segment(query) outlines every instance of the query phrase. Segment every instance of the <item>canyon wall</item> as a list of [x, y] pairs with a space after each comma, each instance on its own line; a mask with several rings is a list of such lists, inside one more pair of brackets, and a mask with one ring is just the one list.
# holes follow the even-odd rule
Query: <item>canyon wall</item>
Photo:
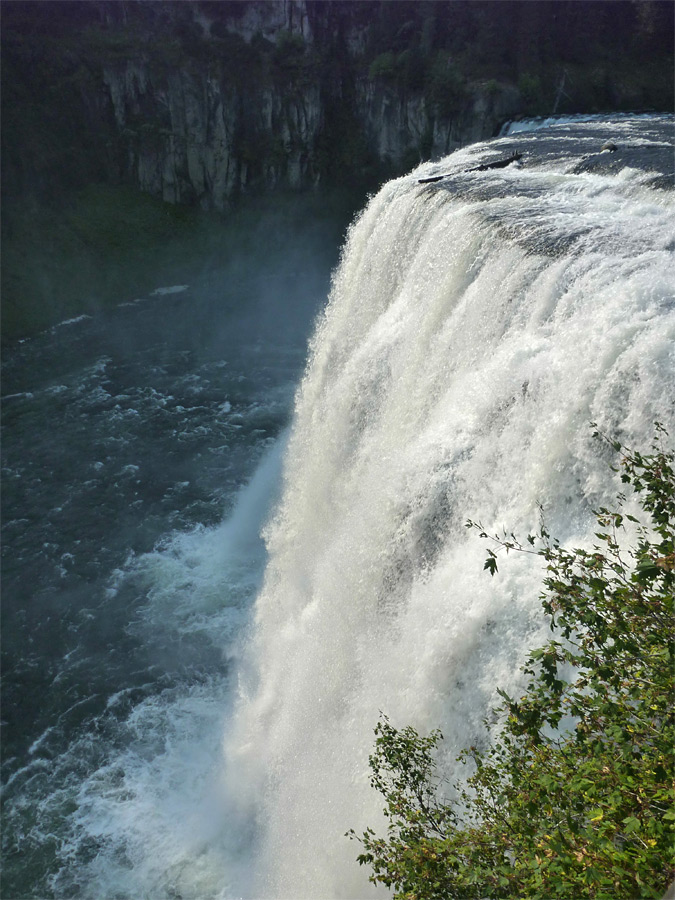
[[[130, 267], [114, 260], [128, 251], [124, 222], [143, 222], [144, 257], [165, 260], [166, 225], [177, 221], [161, 202], [196, 216], [231, 211], [252, 197], [278, 203], [278, 193], [311, 191], [325, 200], [331, 193], [353, 212], [383, 182], [427, 159], [441, 158], [457, 148], [494, 135], [506, 120], [523, 115], [648, 109], [673, 110], [673, 4], [656, 0], [637, 3], [552, 0], [546, 4], [507, 0], [269, 0], [3, 0], [2, 43], [3, 339], [81, 310], [87, 296], [120, 296], [119, 272]], [[113, 269], [107, 293], [87, 275]]]
[[277, 188], [305, 188], [326, 182], [355, 183], [368, 188], [424, 159], [439, 157], [462, 145], [492, 136], [505, 120], [522, 114], [672, 107], [672, 4], [649, 0], [639, 3], [578, 3], [560, 0], [543, 5], [519, 2], [374, 0], [196, 0], [177, 2], [138, 0], [59, 0], [27, 3], [9, 0], [3, 4], [3, 145], [6, 189], [55, 188], [75, 181], [124, 181], [165, 200], [221, 210], [239, 193]]
[[[190, 36], [180, 46], [140, 47], [122, 59], [104, 55], [99, 75], [113, 111], [124, 162], [123, 171], [143, 189], [170, 202], [197, 203], [204, 208], [224, 209], [231, 197], [249, 189], [314, 186], [327, 178], [351, 180], [381, 172], [384, 177], [431, 156], [442, 156], [463, 144], [492, 135], [501, 122], [522, 110], [522, 97], [514, 85], [467, 82], [453, 109], [439, 114], [423, 90], [411, 89], [371, 73], [361, 60], [360, 23], [344, 9], [322, 11], [300, 0], [281, 3], [243, 3], [242, 14], [210, 18], [204, 8], [194, 8], [191, 21], [170, 23], [174, 31], [181, 24]], [[168, 66], [168, 59], [181, 53], [184, 59]]]

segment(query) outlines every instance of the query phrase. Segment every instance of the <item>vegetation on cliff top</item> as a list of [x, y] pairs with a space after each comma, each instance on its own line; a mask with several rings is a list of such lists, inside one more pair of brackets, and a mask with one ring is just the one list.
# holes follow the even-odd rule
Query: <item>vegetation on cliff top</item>
[[[622, 511], [622, 494], [616, 510], [597, 510], [597, 543], [592, 550], [562, 548], [543, 529], [522, 545], [512, 534], [492, 537], [495, 548], [537, 554], [547, 563], [542, 603], [555, 637], [530, 653], [523, 671], [529, 679], [523, 696], [516, 700], [502, 692], [501, 724], [487, 753], [472, 747], [458, 758], [476, 768], [452, 802], [441, 799], [442, 783], [433, 754], [442, 736], [438, 730], [422, 737], [410, 726], [398, 731], [385, 716], [377, 726], [375, 751], [370, 758], [371, 784], [386, 798], [387, 837], [367, 830], [360, 839], [364, 851], [357, 860], [372, 869], [371, 881], [389, 886], [404, 900], [447, 900], [451, 898], [596, 898], [600, 900], [660, 898], [675, 873], [675, 713], [673, 709], [673, 625], [675, 578], [675, 455], [661, 448], [665, 430], [659, 425], [652, 452], [644, 455], [612, 443], [621, 456], [621, 480], [638, 495], [651, 528]], [[620, 535], [628, 519], [635, 535], [632, 546], [624, 548]], [[490, 550], [484, 567], [493, 575], [497, 570], [497, 552]]]
[[[263, 30], [264, 12], [279, 7], [279, 0], [256, 4], [263, 11], [259, 32], [245, 37], [240, 33], [247, 4], [198, 0], [191, 2], [84, 3], [65, 0], [26, 3], [8, 0], [3, 5], [3, 62], [7, 70], [3, 94], [3, 150], [13, 177], [29, 165], [52, 180], [94, 179], [96, 166], [109, 181], [126, 177], [125, 136], [118, 132], [102, 78], [102, 68], [142, 59], [154, 74], [156, 92], [171, 73], [183, 67], [222, 81], [249, 108], [244, 120], [253, 122], [263, 87], [292, 92], [311, 86], [320, 90], [323, 125], [315, 141], [331, 146], [342, 158], [341, 181], [363, 174], [365, 166], [372, 179], [382, 175], [373, 156], [373, 135], [365, 135], [363, 117], [355, 106], [355, 84], [368, 82], [388, 90], [400, 99], [423, 96], [429, 117], [450, 120], [470, 107], [472, 94], [480, 88], [493, 98], [507, 86], [520, 100], [514, 111], [529, 114], [571, 113], [647, 108], [672, 110], [673, 6], [663, 0], [600, 3], [563, 0], [535, 4], [516, 0], [495, 3], [482, 0], [371, 0], [355, 3], [306, 0], [307, 35], [301, 34], [289, 8], [286, 27]], [[265, 134], [248, 135], [246, 145], [249, 182], [265, 187], [263, 160], [279, 151]], [[150, 104], [147, 97], [128, 110], [127, 133], [143, 125], [167, 130], [175, 127], [160, 104]], [[331, 160], [318, 151], [309, 179], [331, 176]], [[67, 158], [77, 154], [78, 165], [68, 167]], [[20, 183], [25, 190], [32, 180], [23, 176]], [[57, 154], [45, 154], [45, 144]]]
[[[337, 261], [338, 249], [355, 210], [354, 198], [326, 191], [321, 195], [286, 193], [253, 199], [231, 211], [229, 217], [162, 201], [129, 187], [92, 184], [61, 199], [57, 208], [28, 201], [17, 209], [9, 222], [3, 218], [2, 301], [2, 344], [35, 334], [74, 315], [98, 313], [147, 294], [165, 284], [213, 285], [226, 297], [235, 277], [239, 283], [246, 273], [265, 271], [272, 277], [284, 272], [300, 244], [316, 266], [328, 273]], [[240, 284], [237, 289], [243, 304], [246, 296]]]

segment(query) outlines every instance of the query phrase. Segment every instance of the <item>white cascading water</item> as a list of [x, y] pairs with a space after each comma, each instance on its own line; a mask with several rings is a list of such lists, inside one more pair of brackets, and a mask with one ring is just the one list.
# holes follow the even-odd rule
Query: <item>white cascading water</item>
[[[468, 518], [479, 519], [490, 533], [505, 528], [522, 536], [538, 527], [541, 504], [548, 530], [569, 546], [593, 543], [593, 508], [612, 501], [619, 487], [610, 470], [611, 454], [592, 437], [591, 421], [629, 446], [648, 448], [655, 418], [675, 432], [675, 323], [672, 198], [645, 185], [646, 173], [630, 168], [617, 175], [579, 173], [565, 157], [530, 168], [466, 174], [484, 145], [458, 152], [433, 170], [428, 166], [384, 186], [351, 229], [328, 303], [313, 340], [308, 368], [296, 398], [295, 419], [286, 454], [281, 502], [265, 533], [269, 560], [240, 676], [239, 701], [225, 745], [230, 801], [255, 822], [257, 837], [246, 896], [284, 898], [364, 897], [377, 893], [354, 860], [359, 848], [342, 836], [348, 828], [382, 827], [381, 800], [369, 787], [367, 760], [380, 710], [397, 726], [440, 727], [445, 736], [442, 762], [450, 778], [460, 775], [452, 761], [461, 748], [484, 738], [483, 719], [498, 701], [496, 688], [516, 689], [524, 656], [548, 632], [538, 600], [543, 569], [537, 556], [500, 557], [497, 577], [484, 573], [485, 543], [463, 526]], [[431, 171], [457, 172], [447, 187], [417, 183]], [[586, 130], [598, 147], [604, 130]]]

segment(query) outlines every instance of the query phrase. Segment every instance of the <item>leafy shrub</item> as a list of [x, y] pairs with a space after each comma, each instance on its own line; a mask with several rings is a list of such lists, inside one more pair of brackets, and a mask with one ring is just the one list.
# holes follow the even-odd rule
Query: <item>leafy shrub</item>
[[420, 91], [424, 88], [426, 76], [426, 62], [424, 56], [418, 47], [412, 47], [403, 51], [397, 58], [397, 65], [400, 75], [400, 80], [404, 88], [414, 91]]
[[[385, 839], [368, 830], [360, 837], [364, 850], [357, 861], [372, 868], [371, 881], [393, 887], [404, 900], [501, 897], [554, 898], [660, 898], [675, 872], [674, 807], [675, 717], [671, 701], [673, 686], [673, 604], [675, 581], [675, 454], [660, 449], [665, 430], [657, 424], [657, 439], [647, 456], [612, 443], [621, 460], [621, 480], [633, 489], [651, 520], [650, 529], [622, 511], [623, 494], [615, 511], [602, 508], [596, 512], [598, 543], [590, 550], [561, 548], [543, 528], [523, 545], [513, 535], [492, 537], [498, 548], [539, 554], [547, 563], [542, 602], [555, 636], [544, 646], [531, 652], [523, 671], [530, 679], [519, 701], [502, 692], [501, 729], [487, 753], [471, 748], [458, 758], [476, 765], [455, 803], [443, 801], [433, 753], [442, 736], [438, 730], [425, 737], [409, 727], [397, 731], [384, 716], [377, 726], [375, 751], [370, 758], [371, 784], [384, 796], [389, 824]], [[637, 533], [633, 546], [624, 549], [618, 537], [628, 519]], [[489, 549], [485, 569], [497, 573], [497, 552]]]
[[369, 77], [374, 80], [380, 80], [392, 84], [396, 84], [400, 89], [418, 92], [424, 90], [427, 74], [427, 62], [419, 47], [413, 46], [402, 51], [397, 55], [391, 51], [387, 51], [377, 56], [371, 63], [369, 67]]
[[544, 96], [540, 76], [536, 74], [532, 74], [528, 72], [523, 72], [518, 79], [518, 88], [522, 96], [527, 112], [536, 113], [542, 111], [542, 105], [544, 100]]
[[306, 44], [302, 35], [287, 31], [280, 31], [278, 35], [274, 53], [274, 57], [275, 61], [280, 68], [291, 69], [303, 66], [306, 48]]
[[499, 86], [497, 80], [492, 78], [486, 81], [484, 86], [485, 92], [488, 96], [496, 96], [499, 92]]

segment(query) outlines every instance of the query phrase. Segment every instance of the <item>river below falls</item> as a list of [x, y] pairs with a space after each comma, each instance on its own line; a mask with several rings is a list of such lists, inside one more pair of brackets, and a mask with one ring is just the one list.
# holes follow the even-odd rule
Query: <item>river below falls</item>
[[[183, 779], [183, 799], [212, 792], [200, 782], [219, 753], [231, 692], [231, 658], [264, 567], [265, 554], [259, 531], [279, 481], [281, 435], [289, 419], [295, 386], [305, 361], [311, 302], [305, 301], [304, 326], [277, 326], [272, 337], [258, 316], [247, 318], [234, 300], [230, 308], [210, 291], [174, 284], [104, 315], [68, 321], [6, 353], [3, 373], [3, 557], [4, 897], [93, 896], [78, 877], [111, 841], [117, 841], [122, 870], [138, 867], [134, 842], [149, 828], [175, 840], [181, 797], [166, 782]], [[110, 810], [130, 812], [121, 793], [137, 798], [136, 821], [116, 822]], [[280, 293], [294, 288], [286, 282], [277, 286]]]

